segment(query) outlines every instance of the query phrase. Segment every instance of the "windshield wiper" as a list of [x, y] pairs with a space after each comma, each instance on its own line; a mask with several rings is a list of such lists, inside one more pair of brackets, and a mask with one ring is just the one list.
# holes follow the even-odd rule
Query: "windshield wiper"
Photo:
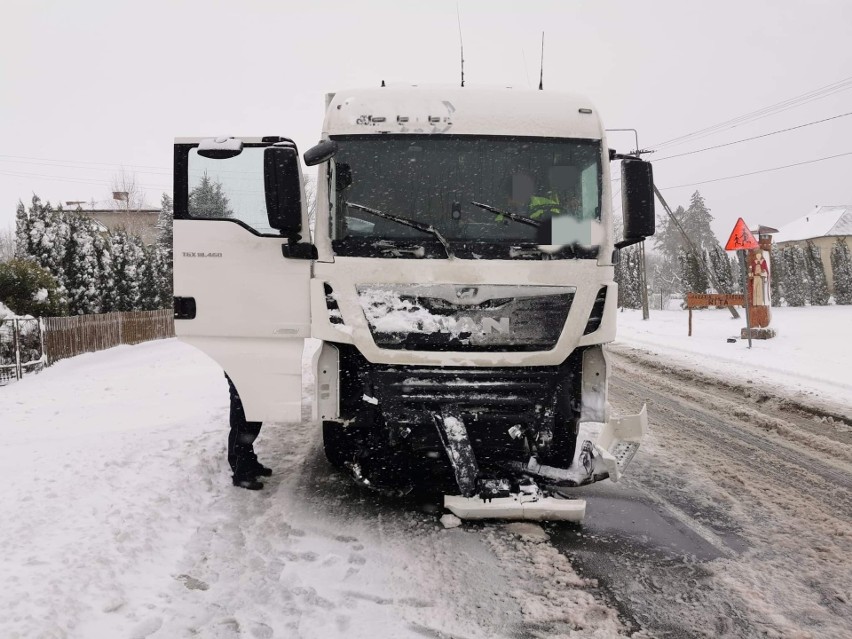
[[432, 235], [440, 241], [446, 253], [448, 258], [455, 258], [449, 243], [438, 230], [431, 225], [425, 224], [402, 217], [390, 214], [359, 204], [351, 202], [345, 202], [346, 205], [350, 206], [381, 218], [389, 220]]
[[472, 201], [471, 204], [485, 210], [523, 224], [537, 228], [541, 227], [541, 222], [524, 216], [502, 210], [487, 204]]

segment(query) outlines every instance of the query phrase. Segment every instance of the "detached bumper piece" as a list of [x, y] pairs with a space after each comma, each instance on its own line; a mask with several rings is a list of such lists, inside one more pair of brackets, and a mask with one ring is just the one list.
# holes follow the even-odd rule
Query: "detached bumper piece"
[[642, 439], [647, 431], [647, 410], [645, 405], [638, 414], [614, 419], [606, 423], [596, 442], [585, 440], [579, 448], [570, 469], [557, 468], [539, 464], [535, 458], [531, 458], [526, 465], [517, 463], [512, 464], [515, 470], [534, 478], [538, 478], [559, 487], [577, 487], [597, 482], [608, 478], [617, 483], [637, 452]]
[[[519, 486], [519, 492], [507, 496], [490, 498], [482, 497], [444, 496], [444, 507], [463, 520], [507, 519], [514, 520], [549, 521], [566, 521], [581, 522], [585, 517], [586, 501], [582, 499], [563, 499], [545, 496], [534, 483]], [[481, 495], [487, 494], [487, 490], [483, 490]]]

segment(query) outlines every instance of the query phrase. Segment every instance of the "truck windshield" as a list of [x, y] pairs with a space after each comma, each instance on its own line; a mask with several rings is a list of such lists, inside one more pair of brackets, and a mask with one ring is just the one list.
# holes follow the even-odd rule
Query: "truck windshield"
[[[455, 136], [441, 135], [371, 135], [336, 137], [339, 147], [334, 166], [336, 171], [332, 239], [337, 255], [395, 255], [387, 246], [423, 245], [425, 257], [446, 257], [439, 243], [414, 229], [366, 214], [363, 205], [432, 226], [451, 244], [458, 257], [541, 257], [536, 251], [518, 251], [518, 246], [533, 249], [538, 243], [538, 228], [483, 209], [482, 204], [543, 223], [572, 220], [580, 234], [568, 257], [594, 257], [597, 253], [588, 233], [582, 234], [601, 218], [601, 154], [599, 141], [547, 138]], [[349, 202], [361, 204], [362, 208], [349, 206]]]

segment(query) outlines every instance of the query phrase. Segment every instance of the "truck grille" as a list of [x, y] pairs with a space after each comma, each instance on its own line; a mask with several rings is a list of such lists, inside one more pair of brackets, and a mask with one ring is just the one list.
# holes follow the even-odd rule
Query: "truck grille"
[[379, 347], [389, 349], [431, 351], [535, 351], [553, 349], [560, 335], [574, 298], [576, 287], [552, 287], [504, 285], [484, 286], [438, 284], [434, 285], [362, 285], [358, 287], [359, 299], [373, 337]]

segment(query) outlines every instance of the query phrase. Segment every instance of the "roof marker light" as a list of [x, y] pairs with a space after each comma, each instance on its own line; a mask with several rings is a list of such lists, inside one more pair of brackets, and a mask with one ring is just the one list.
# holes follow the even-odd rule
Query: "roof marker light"
[[579, 111], [579, 113], [586, 114], [592, 114], [592, 109], [586, 108], [580, 108]]

